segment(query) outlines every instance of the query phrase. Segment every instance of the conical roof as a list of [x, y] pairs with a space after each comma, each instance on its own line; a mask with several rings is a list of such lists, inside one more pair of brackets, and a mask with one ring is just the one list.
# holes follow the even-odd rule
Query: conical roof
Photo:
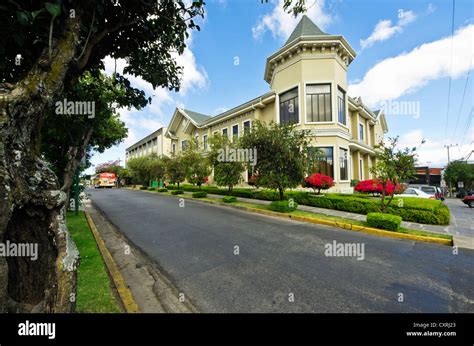
[[303, 15], [303, 16], [299, 22], [286, 42], [285, 45], [300, 37], [309, 36], [316, 36], [327, 35], [329, 34], [324, 33], [314, 22], [305, 15]]

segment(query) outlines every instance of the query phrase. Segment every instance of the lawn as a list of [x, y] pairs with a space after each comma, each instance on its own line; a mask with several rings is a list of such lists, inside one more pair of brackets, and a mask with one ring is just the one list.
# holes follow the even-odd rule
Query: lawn
[[90, 230], [84, 213], [80, 212], [76, 217], [73, 212], [68, 212], [67, 217], [67, 223], [70, 233], [78, 248], [81, 257], [81, 261], [78, 270], [77, 289], [76, 312], [83, 313], [114, 313], [121, 312], [119, 305], [115, 297], [111, 283], [103, 260], [94, 238]]

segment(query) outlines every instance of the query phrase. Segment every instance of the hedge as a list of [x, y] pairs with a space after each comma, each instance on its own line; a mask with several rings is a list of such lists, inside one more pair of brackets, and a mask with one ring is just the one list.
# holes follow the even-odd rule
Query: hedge
[[140, 188], [138, 189], [143, 190], [148, 190], [148, 187], [146, 186], [140, 186]]
[[[316, 195], [305, 191], [287, 190], [284, 195], [285, 199], [293, 198], [298, 204], [361, 214], [367, 214], [373, 212], [381, 212], [380, 199], [376, 199], [365, 194], [356, 194], [352, 195], [344, 194], [334, 194]], [[442, 225], [448, 225], [450, 220], [450, 212], [447, 206], [443, 205], [441, 201], [435, 200], [415, 198], [407, 198], [403, 197], [403, 204], [399, 203], [399, 198], [394, 198], [387, 210], [388, 213], [400, 216], [405, 221], [427, 224]], [[277, 191], [268, 189], [258, 190], [246, 188], [235, 188], [232, 193], [233, 196], [255, 199], [274, 201], [279, 200], [279, 195]], [[191, 192], [204, 191], [210, 194], [222, 195], [226, 196], [230, 194], [227, 188], [219, 188], [215, 186], [202, 186], [200, 191], [197, 186], [193, 186], [188, 184], [182, 184], [179, 189]], [[177, 189], [177, 185], [168, 185], [168, 189], [173, 190]]]
[[166, 192], [169, 190], [166, 188], [161, 188], [157, 189], [157, 192]]
[[290, 212], [296, 210], [298, 206], [297, 202], [293, 201], [283, 200], [284, 201], [278, 200], [280, 201], [274, 201], [270, 203], [269, 209], [273, 211], [280, 212]]
[[203, 191], [197, 191], [192, 193], [192, 197], [197, 198], [205, 198], [207, 196], [207, 192]]
[[224, 196], [222, 199], [224, 203], [230, 203], [238, 201], [236, 200], [238, 199], [234, 196]]
[[372, 227], [389, 230], [391, 231], [395, 231], [399, 230], [402, 219], [400, 216], [393, 215], [381, 213], [367, 213], [367, 224]]
[[154, 191], [157, 189], [154, 187], [150, 187], [149, 186], [148, 191]]
[[184, 194], [184, 191], [182, 190], [174, 190], [172, 191], [171, 192], [172, 195]]

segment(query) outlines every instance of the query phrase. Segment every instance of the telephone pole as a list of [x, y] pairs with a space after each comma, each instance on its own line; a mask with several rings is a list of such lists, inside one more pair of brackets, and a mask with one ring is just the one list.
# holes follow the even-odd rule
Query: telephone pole
[[[450, 148], [458, 146], [458, 144], [450, 144], [448, 145], [444, 145], [445, 148], [447, 148], [448, 162], [448, 167], [450, 163]], [[452, 197], [452, 189], [451, 182], [450, 179], [448, 183], [449, 189], [449, 196]]]

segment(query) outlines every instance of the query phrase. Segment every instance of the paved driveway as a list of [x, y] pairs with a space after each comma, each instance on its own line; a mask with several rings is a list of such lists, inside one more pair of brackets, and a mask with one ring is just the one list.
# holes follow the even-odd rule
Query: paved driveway
[[468, 237], [474, 238], [474, 208], [470, 208], [461, 201], [463, 200], [456, 198], [451, 199], [445, 199], [445, 204], [449, 207], [451, 214], [450, 234], [455, 234]]
[[[90, 190], [92, 200], [123, 233], [162, 267], [189, 300], [202, 312], [449, 312], [474, 311], [474, 251], [461, 249], [459, 255], [453, 255], [450, 247], [381, 237], [323, 226], [258, 215], [223, 207], [218, 207], [186, 200], [183, 207], [176, 198], [145, 191], [115, 190]], [[326, 257], [326, 245], [335, 244], [364, 244], [364, 260], [348, 256]]]

